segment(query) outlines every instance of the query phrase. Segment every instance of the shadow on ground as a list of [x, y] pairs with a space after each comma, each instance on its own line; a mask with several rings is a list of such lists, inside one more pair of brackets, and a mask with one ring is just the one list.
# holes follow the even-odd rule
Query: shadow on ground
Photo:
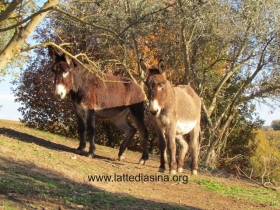
[[[75, 148], [71, 148], [67, 146], [57, 143], [52, 142], [44, 139], [21, 132], [12, 129], [4, 128], [0, 128], [0, 134], [1, 134], [7, 137], [19, 140], [23, 142], [29, 143], [33, 143], [39, 146], [40, 146], [53, 150], [58, 150], [71, 153], [76, 153], [76, 149]], [[99, 155], [95, 155], [94, 158], [106, 159], [111, 160], [110, 158], [104, 157]], [[77, 144], [78, 146], [78, 141]]]
[[[38, 166], [31, 162], [24, 162], [20, 160], [15, 160], [5, 157], [4, 154], [0, 154], [0, 205], [4, 206], [8, 204], [14, 205], [18, 208], [36, 209], [40, 208], [47, 209], [129, 209], [191, 209], [198, 210], [198, 208], [186, 205], [182, 206], [147, 200], [136, 198], [128, 194], [112, 193], [102, 190], [90, 184], [88, 184], [86, 180], [82, 183], [65, 178], [62, 174], [55, 172], [50, 169], [46, 169]], [[46, 148], [54, 150], [60, 150], [71, 153], [75, 152], [75, 149], [21, 132], [5, 128], [0, 128], [0, 134], [2, 135], [28, 143], [33, 143]], [[98, 157], [100, 158], [109, 159], [104, 157]]]
[[57, 173], [44, 169], [33, 164], [19, 161], [9, 160], [0, 155], [0, 171], [1, 175], [0, 182], [0, 196], [6, 200], [16, 203], [19, 207], [26, 208], [38, 205], [42, 208], [50, 208], [48, 204], [52, 203], [51, 208], [58, 209], [77, 209], [77, 207], [84, 209], [199, 209], [188, 206], [180, 206], [157, 202], [135, 198], [127, 194], [111, 193], [104, 191], [86, 183], [80, 183], [69, 179], [63, 178], [62, 174]]

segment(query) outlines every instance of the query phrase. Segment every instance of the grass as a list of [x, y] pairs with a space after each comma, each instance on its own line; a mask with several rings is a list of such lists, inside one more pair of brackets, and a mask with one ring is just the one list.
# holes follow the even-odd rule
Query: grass
[[[73, 208], [80, 205], [85, 206], [94, 204], [95, 208], [108, 209], [112, 207], [116, 207], [121, 208], [128, 209], [130, 206], [139, 205], [139, 200], [131, 196], [127, 195], [117, 195], [104, 191], [98, 190], [84, 184], [76, 183], [66, 180], [51, 178], [42, 174], [27, 174], [25, 175], [18, 171], [14, 170], [6, 170], [4, 176], [1, 176], [0, 181], [0, 194], [12, 194], [27, 195], [32, 196], [40, 193], [39, 198], [43, 200], [46, 199], [50, 201], [58, 198], [61, 202]], [[5, 205], [8, 205], [10, 202], [6, 200]], [[3, 171], [3, 168], [0, 167], [0, 170]], [[158, 205], [153, 205], [156, 207]]]
[[247, 188], [235, 186], [234, 185], [230, 186], [224, 184], [220, 182], [208, 179], [200, 179], [195, 181], [200, 185], [201, 185], [206, 189], [220, 194], [229, 196], [237, 199], [246, 200], [251, 200], [252, 202], [256, 202], [266, 204], [270, 206], [280, 206], [280, 193], [272, 190], [257, 188]]
[[[41, 131], [28, 128], [18, 123], [16, 123], [9, 127], [5, 127], [0, 134], [0, 152], [4, 147], [6, 153], [0, 153], [0, 210], [19, 209], [40, 209], [45, 206], [52, 206], [47, 209], [57, 209], [58, 204], [69, 209], [75, 209], [79, 208], [86, 209], [137, 209], [144, 206], [144, 209], [186, 209], [175, 205], [164, 204], [159, 202], [147, 201], [134, 197], [128, 194], [112, 193], [93, 186], [86, 182], [82, 182], [67, 178], [56, 172], [45, 168], [29, 161], [20, 157], [27, 155], [35, 161], [44, 161], [43, 165], [49, 162], [53, 162], [60, 163], [62, 156], [54, 150], [49, 150], [47, 145], [50, 140], [51, 147], [59, 147], [67, 141], [64, 137]], [[82, 169], [81, 174], [87, 174], [98, 173], [99, 166], [93, 168], [90, 164], [77, 165], [75, 169], [73, 167], [73, 161], [63, 161], [60, 167], [69, 170], [78, 170]], [[0, 128], [7, 123], [4, 121], [0, 120]], [[34, 144], [36, 140], [42, 144]]]
[[[215, 178], [202, 175], [196, 177], [191, 176], [188, 184], [171, 183], [161, 182], [129, 185], [129, 183], [115, 183], [111, 185], [108, 183], [94, 183], [85, 181], [84, 177], [94, 174], [133, 173], [151, 174], [151, 170], [157, 170], [158, 162], [155, 162], [155, 167], [141, 166], [135, 164], [139, 159], [140, 154], [129, 151], [127, 154], [128, 162], [121, 162], [109, 160], [112, 156], [115, 157], [113, 153], [118, 151], [104, 147], [98, 145], [98, 154], [102, 157], [99, 159], [91, 159], [77, 156], [77, 160], [73, 160], [69, 157], [74, 156], [73, 151], [78, 142], [73, 141], [64, 137], [41, 131], [28, 128], [19, 123], [10, 124], [5, 121], [0, 120], [0, 210], [19, 209], [58, 209], [58, 206], [62, 206], [66, 209], [152, 209], [193, 209], [196, 205], [188, 207], [188, 203], [178, 202], [180, 194], [183, 194], [182, 201], [194, 192], [190, 191], [195, 188], [195, 192], [199, 192], [197, 195], [200, 201], [206, 200], [202, 195], [216, 194], [215, 198], [221, 195], [221, 199], [228, 197], [232, 198], [237, 201], [248, 202], [249, 206], [253, 203], [264, 204], [269, 207], [280, 208], [280, 193], [268, 190], [254, 187], [245, 187], [223, 179], [217, 181]], [[164, 200], [169, 196], [173, 196], [171, 200]], [[146, 186], [153, 189], [149, 191], [144, 188]], [[112, 188], [103, 187], [103, 185], [111, 186]], [[145, 197], [145, 194], [149, 195], [150, 198]], [[160, 198], [160, 194], [165, 195]], [[132, 162], [131, 159], [136, 158]]]

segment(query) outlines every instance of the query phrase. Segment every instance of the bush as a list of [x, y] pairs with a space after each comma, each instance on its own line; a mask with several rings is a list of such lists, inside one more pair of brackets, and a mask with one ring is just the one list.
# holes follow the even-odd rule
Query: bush
[[[252, 166], [253, 172], [253, 176], [258, 179], [264, 178], [263, 179], [263, 181], [268, 182], [272, 182], [275, 184], [280, 184], [280, 151], [276, 143], [275, 145], [274, 139], [269, 139], [268, 137], [268, 133], [262, 130], [259, 130], [255, 133], [257, 133], [256, 139], [257, 143], [257, 148], [255, 153], [254, 156], [252, 156], [250, 161]], [[276, 135], [280, 136], [280, 132]]]

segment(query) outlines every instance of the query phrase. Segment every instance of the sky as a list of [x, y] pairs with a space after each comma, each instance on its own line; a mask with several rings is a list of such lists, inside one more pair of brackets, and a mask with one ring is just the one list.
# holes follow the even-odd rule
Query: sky
[[[11, 90], [13, 86], [10, 82], [14, 79], [11, 75], [7, 75], [4, 81], [0, 82], [0, 105], [3, 105], [0, 109], [0, 119], [6, 119], [19, 121], [19, 118], [22, 118], [21, 113], [16, 110], [20, 107], [20, 103], [15, 103], [14, 100], [15, 98]], [[267, 106], [262, 104], [261, 105], [257, 105], [257, 111], [259, 114], [260, 118], [265, 120], [265, 124], [263, 124], [267, 126], [270, 125], [273, 120], [279, 120], [280, 118], [280, 108], [276, 109], [273, 113], [271, 113], [271, 109]]]
[[19, 111], [16, 110], [20, 107], [20, 103], [15, 103], [14, 100], [15, 98], [11, 90], [11, 88], [14, 86], [11, 84], [12, 78], [12, 76], [8, 75], [6, 77], [5, 75], [5, 80], [0, 82], [0, 106], [3, 106], [1, 107], [0, 108], [0, 119], [4, 119], [15, 120], [17, 121], [22, 117]]

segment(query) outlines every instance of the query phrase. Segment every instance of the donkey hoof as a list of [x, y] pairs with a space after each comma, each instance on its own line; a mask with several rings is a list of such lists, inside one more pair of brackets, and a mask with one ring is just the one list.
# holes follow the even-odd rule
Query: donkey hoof
[[81, 155], [84, 153], [84, 150], [77, 149], [76, 152], [76, 154]]
[[91, 157], [94, 158], [94, 153], [87, 153], [87, 157]]
[[192, 175], [197, 175], [197, 170], [192, 170]]
[[171, 175], [175, 175], [176, 174], [176, 170], [172, 169], [174, 170], [171, 170], [170, 173]]
[[139, 163], [140, 165], [144, 165], [145, 164], [145, 160], [144, 159], [140, 159]]
[[119, 156], [119, 161], [121, 161], [125, 158], [122, 154], [122, 156]]
[[159, 168], [158, 172], [163, 173], [165, 172], [165, 169], [163, 168]]
[[178, 172], [181, 173], [183, 172], [183, 168], [179, 167], [181, 168], [178, 168]]

